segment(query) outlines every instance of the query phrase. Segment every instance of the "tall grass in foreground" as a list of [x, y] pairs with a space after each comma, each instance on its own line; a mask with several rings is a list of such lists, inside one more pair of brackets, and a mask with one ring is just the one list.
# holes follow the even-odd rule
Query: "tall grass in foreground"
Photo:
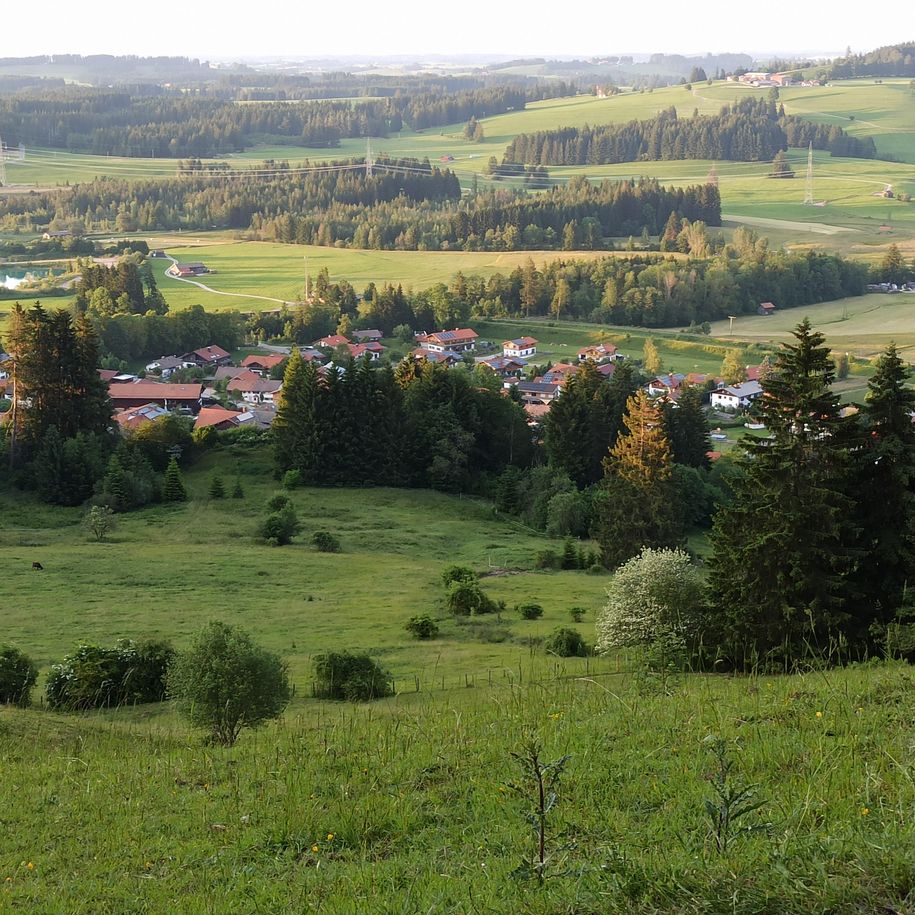
[[[416, 912], [897, 912], [910, 910], [915, 856], [912, 671], [892, 663], [786, 677], [595, 678], [406, 695], [367, 706], [308, 703], [301, 714], [246, 736], [230, 751], [203, 746], [198, 736], [177, 728], [131, 723], [123, 716], [77, 718], [9, 709], [0, 712], [0, 820], [0, 910], [59, 913], [320, 911], [333, 913]], [[543, 761], [565, 760], [548, 815], [546, 845], [550, 858], [542, 883], [530, 877], [532, 796], [511, 789], [520, 782], [517, 755], [534, 741]], [[727, 753], [727, 786], [750, 787], [759, 806], [737, 822], [723, 846], [706, 802], [717, 802], [722, 769], [712, 745]]]

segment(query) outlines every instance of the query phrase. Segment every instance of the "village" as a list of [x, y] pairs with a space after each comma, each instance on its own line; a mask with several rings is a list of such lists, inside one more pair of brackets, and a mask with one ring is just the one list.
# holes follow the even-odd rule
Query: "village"
[[[233, 354], [216, 344], [178, 355], [162, 355], [136, 373], [107, 369], [97, 370], [107, 385], [117, 427], [125, 435], [172, 412], [193, 419], [194, 431], [210, 428], [219, 431], [242, 427], [263, 430], [271, 428], [282, 391], [282, 375], [292, 347], [273, 345], [270, 352], [241, 351], [234, 361]], [[414, 334], [414, 346], [402, 356], [420, 363], [484, 370], [499, 378], [505, 396], [513, 396], [523, 405], [535, 440], [540, 438], [544, 419], [568, 382], [589, 361], [608, 382], [626, 357], [611, 341], [582, 346], [562, 362], [538, 362], [538, 339], [527, 335], [494, 343], [484, 340], [470, 327]], [[656, 403], [676, 405], [681, 393], [690, 385], [701, 391], [710, 416], [728, 417], [747, 412], [762, 393], [761, 381], [768, 365], [745, 365], [741, 382], [727, 384], [721, 376], [705, 373], [661, 372], [643, 381], [641, 386]], [[353, 361], [364, 360], [378, 365], [401, 357], [394, 340], [391, 347], [383, 345], [380, 329], [362, 329], [349, 332], [349, 336], [330, 334], [298, 349], [302, 359], [315, 365], [322, 378], [331, 372], [344, 373]], [[8, 356], [0, 352], [0, 396], [11, 400], [15, 395]], [[760, 306], [760, 314], [770, 314], [774, 306], [767, 302]], [[709, 456], [715, 460], [721, 454], [714, 450]]]

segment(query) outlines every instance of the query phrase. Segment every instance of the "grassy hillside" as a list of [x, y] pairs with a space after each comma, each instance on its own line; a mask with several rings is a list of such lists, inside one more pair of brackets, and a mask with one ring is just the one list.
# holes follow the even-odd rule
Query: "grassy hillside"
[[[465, 677], [499, 678], [548, 664], [542, 650], [529, 644], [559, 625], [570, 625], [569, 608], [587, 607], [586, 632], [605, 596], [606, 576], [575, 572], [532, 572], [537, 551], [563, 546], [517, 524], [495, 519], [488, 503], [421, 490], [359, 489], [302, 489], [292, 493], [305, 532], [292, 547], [274, 548], [256, 542], [254, 535], [268, 497], [276, 490], [269, 450], [243, 450], [206, 458], [187, 475], [193, 500], [179, 507], [156, 507], [119, 517], [120, 529], [105, 543], [92, 543], [80, 524], [82, 511], [43, 507], [22, 496], [0, 495], [6, 593], [16, 597], [4, 606], [7, 629], [42, 668], [65, 655], [80, 640], [110, 642], [119, 637], [168, 637], [181, 646], [208, 621], [218, 619], [248, 627], [260, 641], [287, 657], [300, 694], [310, 693], [311, 656], [324, 650], [371, 650], [405, 688], [414, 689], [417, 676], [423, 689], [464, 686]], [[451, 563], [467, 564], [485, 575], [485, 591], [509, 605], [534, 599], [546, 609], [541, 621], [521, 621], [517, 613], [461, 624], [444, 610], [441, 570]], [[442, 618], [442, 637], [432, 642], [416, 642], [402, 629], [408, 618], [425, 612]], [[207, 494], [214, 465], [232, 488], [237, 466], [246, 499], [211, 501]], [[343, 542], [340, 554], [318, 553], [310, 544], [310, 535], [319, 528], [334, 531]], [[43, 563], [43, 573], [31, 571], [34, 560]]]
[[[733, 325], [733, 336], [736, 340], [752, 342], [780, 342], [788, 339], [793, 328], [805, 318], [809, 318], [815, 329], [825, 334], [828, 344], [837, 351], [846, 351], [867, 357], [873, 356], [891, 341], [897, 342], [901, 349], [911, 351], [915, 344], [915, 296], [908, 294], [887, 295], [883, 294], [872, 294], [864, 296], [779, 311], [769, 317], [750, 315], [737, 317]], [[712, 334], [725, 340], [729, 339], [728, 321], [713, 322]]]
[[[316, 911], [329, 913], [608, 912], [800, 913], [909, 911], [915, 838], [910, 814], [915, 798], [908, 760], [913, 739], [912, 670], [895, 664], [780, 677], [587, 678], [399, 697], [363, 707], [310, 702], [290, 710], [284, 722], [245, 736], [232, 751], [207, 747], [167, 717], [144, 720], [136, 713], [67, 718], [43, 712], [0, 710], [0, 799], [4, 821], [0, 892], [4, 910], [59, 913]], [[542, 887], [518, 870], [536, 849], [528, 819], [537, 791], [516, 758], [534, 740], [545, 763], [568, 756], [546, 827], [547, 875]], [[719, 852], [707, 806], [720, 811], [722, 793], [750, 787], [759, 809], [735, 820]], [[726, 775], [712, 751], [716, 737], [725, 742]]]

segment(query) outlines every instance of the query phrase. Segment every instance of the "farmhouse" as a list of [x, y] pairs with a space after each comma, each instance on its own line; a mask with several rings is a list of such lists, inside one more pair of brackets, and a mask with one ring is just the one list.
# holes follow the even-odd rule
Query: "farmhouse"
[[288, 356], [281, 354], [252, 354], [245, 357], [242, 361], [241, 366], [260, 375], [266, 375], [274, 368], [282, 363]]
[[738, 384], [720, 387], [710, 394], [710, 403], [713, 408], [729, 410], [745, 409], [762, 394], [762, 388], [758, 381], [749, 381]]
[[194, 430], [212, 427], [219, 431], [254, 422], [253, 413], [229, 410], [218, 406], [203, 407], [195, 419]]
[[113, 418], [122, 434], [127, 434], [164, 416], [169, 415], [169, 411], [156, 403], [148, 403], [138, 407], [122, 410], [114, 414]]
[[174, 371], [183, 368], [193, 367], [197, 363], [188, 361], [186, 357], [170, 356], [163, 356], [145, 366], [147, 373], [153, 373], [158, 374], [165, 379], [169, 378]]
[[50, 240], [61, 239], [70, 237], [71, 234], [69, 230], [57, 230], [53, 231], [47, 231], [43, 233], [42, 238], [44, 240]]
[[196, 412], [200, 407], [202, 392], [202, 384], [168, 384], [146, 381], [138, 381], [133, 383], [121, 384], [113, 382], [109, 384], [109, 396], [115, 409], [128, 409], [156, 403], [168, 410], [182, 409]]
[[540, 380], [547, 383], [565, 384], [571, 376], [577, 373], [579, 369], [579, 364], [558, 363], [544, 373]]
[[184, 278], [208, 274], [212, 272], [205, 264], [198, 262], [193, 262], [189, 263], [173, 263], [166, 271], [166, 273], [179, 278]]
[[478, 364], [487, 368], [503, 379], [514, 378], [520, 378], [527, 364], [523, 359], [513, 358], [507, 358], [503, 356], [494, 356], [479, 360]]
[[350, 342], [346, 337], [338, 334], [326, 336], [314, 342], [314, 347], [328, 348], [333, 349], [342, 346], [348, 346]]
[[275, 398], [282, 386], [282, 382], [257, 377], [256, 380], [247, 381], [236, 378], [229, 382], [227, 390], [231, 394], [240, 394], [245, 403], [258, 404], [270, 404], [275, 403]]
[[376, 342], [368, 342], [370, 343], [346, 344], [353, 359], [360, 359], [367, 355], [371, 361], [378, 361], [385, 348]]
[[381, 331], [377, 329], [354, 330], [351, 335], [357, 343], [362, 343], [379, 342], [382, 338], [383, 335]]
[[444, 352], [448, 350], [458, 353], [475, 349], [478, 336], [476, 332], [468, 328], [442, 331], [428, 335], [423, 343], [424, 347], [435, 352]]
[[219, 346], [211, 345], [183, 355], [183, 359], [192, 365], [203, 367], [211, 367], [215, 368], [219, 366], [228, 365], [231, 360], [231, 354]]
[[770, 316], [775, 312], [776, 306], [770, 302], [764, 302], [759, 305], [757, 309], [757, 315]]
[[611, 343], [600, 343], [600, 344], [584, 347], [578, 350], [577, 356], [579, 361], [585, 361], [590, 359], [596, 362], [601, 362], [607, 360], [614, 360], [624, 358], [618, 354], [617, 347]]
[[517, 384], [516, 389], [525, 403], [544, 404], [548, 404], [560, 396], [562, 385], [559, 383], [552, 383], [541, 381], [526, 382], [522, 381]]
[[649, 382], [647, 386], [647, 391], [650, 397], [656, 397], [665, 396], [675, 398], [684, 382], [686, 377], [683, 373], [672, 373], [671, 374], [661, 375]]
[[504, 341], [502, 345], [503, 356], [510, 358], [527, 358], [536, 354], [538, 341], [534, 338], [526, 336], [512, 340]]
[[434, 364], [444, 364], [450, 367], [464, 362], [461, 354], [450, 350], [437, 351], [421, 347], [412, 351], [413, 358], [417, 361], [426, 360]]

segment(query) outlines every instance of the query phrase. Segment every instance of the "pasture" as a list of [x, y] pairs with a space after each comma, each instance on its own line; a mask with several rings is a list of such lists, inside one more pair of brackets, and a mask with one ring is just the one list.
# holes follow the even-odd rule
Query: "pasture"
[[[835, 351], [846, 351], [865, 358], [873, 357], [894, 340], [906, 358], [915, 361], [915, 295], [901, 293], [896, 295], [873, 294], [803, 307], [780, 310], [768, 317], [753, 315], [740, 316], [733, 322], [733, 339], [745, 342], [768, 343], [785, 341], [790, 337], [792, 329], [805, 318], [809, 318], [814, 328], [825, 334], [827, 342]], [[712, 323], [712, 335], [724, 341], [731, 339], [727, 320]]]
[[[569, 608], [586, 607], [586, 632], [603, 600], [607, 576], [575, 572], [532, 572], [537, 551], [563, 546], [515, 522], [498, 519], [487, 502], [424, 491], [381, 489], [301, 489], [291, 493], [305, 531], [293, 545], [278, 549], [256, 542], [255, 529], [266, 513], [265, 501], [276, 489], [269, 449], [241, 450], [207, 456], [186, 475], [192, 501], [179, 507], [159, 506], [119, 516], [119, 529], [107, 543], [91, 543], [80, 523], [83, 511], [43, 507], [24, 496], [0, 492], [0, 542], [5, 559], [4, 618], [18, 645], [32, 654], [43, 670], [82, 640], [109, 643], [120, 637], [167, 637], [180, 647], [209, 620], [219, 619], [249, 628], [261, 642], [287, 657], [299, 695], [309, 695], [311, 656], [325, 650], [368, 650], [377, 656], [404, 689], [414, 690], [417, 677], [422, 689], [464, 686], [465, 679], [511, 678], [547, 663], [542, 651], [529, 643], [559, 625], [570, 625]], [[544, 605], [544, 617], [536, 621], [522, 621], [516, 612], [457, 622], [445, 611], [441, 570], [451, 563], [467, 564], [482, 574], [485, 591], [511, 606], [531, 599]], [[442, 636], [433, 642], [416, 642], [403, 628], [408, 618], [425, 613], [441, 618]], [[237, 472], [245, 491], [245, 499], [210, 500], [207, 495], [211, 474], [217, 467], [231, 492]], [[338, 554], [318, 553], [310, 544], [311, 533], [322, 528], [338, 534], [344, 549]], [[42, 562], [44, 573], [30, 569], [34, 560]]]
[[[811, 244], [866, 256], [889, 241], [915, 239], [915, 206], [879, 197], [886, 186], [915, 195], [915, 133], [909, 128], [915, 115], [915, 98], [906, 81], [887, 80], [881, 84], [865, 81], [848, 81], [820, 87], [790, 87], [779, 91], [788, 113], [839, 125], [853, 133], [874, 136], [879, 148], [903, 161], [834, 159], [827, 153], [815, 153], [814, 207], [804, 207], [806, 150], [790, 150], [789, 158], [798, 175], [793, 181], [768, 179], [769, 163], [713, 163], [706, 161], [637, 162], [603, 166], [550, 167], [551, 177], [562, 181], [574, 176], [619, 179], [644, 175], [679, 184], [705, 181], [713, 165], [718, 174], [726, 225], [748, 224], [771, 236], [776, 243]], [[480, 144], [463, 139], [463, 123], [371, 140], [373, 155], [425, 157], [455, 170], [466, 188], [474, 181], [489, 181], [482, 174], [491, 155], [501, 160], [506, 144], [518, 133], [568, 126], [608, 123], [648, 117], [674, 105], [681, 116], [717, 112], [722, 105], [744, 95], [758, 95], [760, 91], [732, 83], [699, 84], [690, 91], [681, 86], [642, 92], [626, 92], [603, 100], [589, 95], [533, 102], [526, 109], [482, 120], [485, 138]], [[175, 174], [176, 160], [104, 157], [38, 149], [29, 150], [25, 161], [7, 163], [10, 182], [42, 187], [110, 175], [126, 178], [165, 177]], [[322, 150], [275, 144], [256, 147], [225, 158], [237, 167], [258, 167], [264, 158], [287, 159], [294, 165], [366, 155], [366, 143], [360, 139], [344, 139], [336, 150]]]

